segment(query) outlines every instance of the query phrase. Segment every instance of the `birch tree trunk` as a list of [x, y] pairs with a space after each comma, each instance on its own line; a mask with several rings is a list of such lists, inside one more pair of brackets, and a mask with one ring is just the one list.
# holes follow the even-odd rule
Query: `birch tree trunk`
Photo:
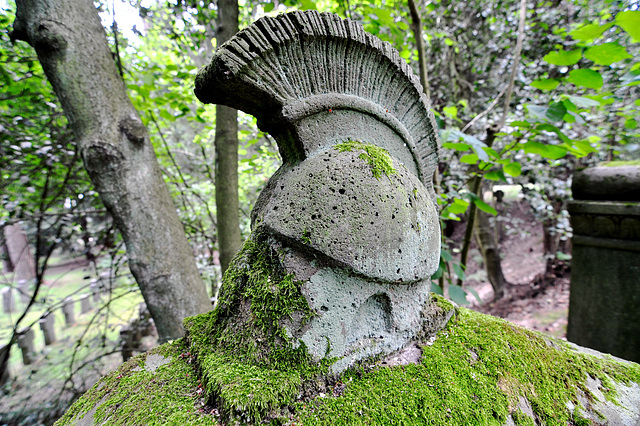
[[48, 79], [60, 101], [76, 137], [85, 166], [94, 185], [112, 216], [126, 243], [130, 268], [139, 286], [157, 327], [161, 341], [177, 338], [183, 335], [182, 321], [184, 317], [203, 312], [210, 308], [209, 299], [197, 270], [194, 258], [170, 195], [161, 175], [155, 154], [146, 130], [129, 99], [106, 40], [106, 35], [96, 9], [90, 0], [18, 0], [12, 38], [26, 41], [34, 47]]

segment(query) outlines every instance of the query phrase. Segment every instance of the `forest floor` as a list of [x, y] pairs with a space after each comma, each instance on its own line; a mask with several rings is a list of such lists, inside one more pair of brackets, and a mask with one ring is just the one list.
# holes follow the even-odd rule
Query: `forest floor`
[[509, 284], [506, 297], [496, 302], [493, 301], [493, 290], [486, 277], [486, 273], [482, 266], [482, 258], [477, 248], [472, 245], [469, 258], [465, 287], [470, 287], [476, 291], [484, 303], [479, 304], [475, 297], [468, 296], [471, 308], [477, 311], [499, 317], [527, 328], [549, 334], [558, 338], [566, 338], [569, 297], [569, 271], [559, 275], [545, 275], [545, 263], [543, 255], [542, 224], [535, 220], [529, 205], [523, 201], [514, 201], [506, 205], [499, 221], [500, 227], [500, 245], [503, 273]]

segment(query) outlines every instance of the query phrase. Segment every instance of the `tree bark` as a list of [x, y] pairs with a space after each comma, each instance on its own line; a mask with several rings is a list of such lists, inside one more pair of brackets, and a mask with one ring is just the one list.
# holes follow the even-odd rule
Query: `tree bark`
[[84, 164], [92, 181], [125, 240], [130, 267], [156, 324], [161, 342], [183, 336], [182, 321], [184, 317], [203, 312], [210, 308], [209, 299], [196, 267], [194, 258], [167, 188], [162, 178], [154, 151], [145, 128], [129, 99], [106, 40], [106, 35], [95, 7], [90, 0], [18, 0], [12, 38], [26, 41], [34, 47], [45, 72], [63, 106], [66, 115], [77, 139]]
[[19, 223], [6, 225], [3, 229], [5, 248], [7, 257], [6, 262], [14, 274], [14, 281], [19, 282], [25, 280], [27, 281], [35, 279], [36, 274], [34, 258], [26, 236]]
[[496, 227], [491, 225], [489, 214], [481, 211], [477, 211], [476, 216], [477, 225], [475, 231], [478, 244], [483, 258], [488, 279], [494, 291], [494, 300], [500, 299], [506, 296], [506, 290], [509, 285], [504, 276], [501, 263], [501, 259], [499, 245], [494, 231]]
[[[217, 226], [221, 268], [223, 275], [232, 258], [240, 248], [242, 243], [239, 222], [238, 175], [238, 133], [237, 110], [228, 107], [217, 105], [216, 112], [215, 150], [216, 157], [215, 178]], [[233, 36], [238, 30], [238, 20], [239, 12], [237, 0], [218, 0], [217, 33], [216, 31], [217, 46], [221, 45]]]

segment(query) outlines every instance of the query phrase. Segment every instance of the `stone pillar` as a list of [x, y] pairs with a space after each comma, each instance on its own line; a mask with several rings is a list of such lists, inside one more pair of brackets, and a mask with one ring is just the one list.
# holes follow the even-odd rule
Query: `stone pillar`
[[39, 320], [39, 324], [44, 336], [45, 345], [50, 345], [56, 341], [54, 316], [52, 313], [48, 313]]
[[74, 324], [75, 324], [75, 318], [74, 307], [75, 303], [73, 299], [71, 298], [66, 298], [63, 305], [62, 306], [62, 310], [65, 318], [65, 322], [66, 326], [70, 326]]
[[3, 309], [4, 313], [11, 313], [13, 312], [15, 307], [12, 289], [11, 287], [6, 287], [1, 290], [0, 291], [2, 294], [3, 305]]
[[91, 292], [93, 301], [94, 303], [98, 303], [100, 301], [101, 291], [100, 286], [97, 281], [96, 282], [95, 280], [91, 282], [90, 287]]
[[85, 314], [91, 310], [91, 303], [90, 296], [89, 294], [85, 294], [80, 297], [81, 307], [81, 314]]
[[575, 173], [572, 189], [574, 200], [568, 205], [573, 229], [571, 287], [567, 339], [580, 345], [589, 347], [640, 363], [640, 165], [632, 166], [610, 163]]
[[35, 337], [35, 333], [33, 329], [29, 328], [28, 330], [22, 332], [18, 338], [18, 342], [17, 343], [22, 352], [23, 360], [24, 365], [29, 365], [35, 361], [35, 346], [34, 341]]

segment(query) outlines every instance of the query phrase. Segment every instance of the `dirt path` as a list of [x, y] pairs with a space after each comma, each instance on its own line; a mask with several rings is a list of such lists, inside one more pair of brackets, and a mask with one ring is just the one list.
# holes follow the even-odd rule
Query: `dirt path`
[[553, 278], [543, 277], [545, 267], [542, 243], [542, 225], [536, 221], [530, 211], [530, 207], [523, 202], [514, 202], [509, 205], [500, 221], [501, 249], [503, 260], [503, 271], [508, 282], [512, 284], [506, 297], [498, 302], [492, 303], [493, 291], [481, 264], [482, 259], [477, 249], [472, 250], [467, 271], [469, 279], [464, 284], [477, 291], [484, 302], [480, 306], [475, 299], [471, 300], [474, 310], [500, 317], [522, 326], [561, 338], [565, 338], [566, 332], [569, 297], [569, 277]]

